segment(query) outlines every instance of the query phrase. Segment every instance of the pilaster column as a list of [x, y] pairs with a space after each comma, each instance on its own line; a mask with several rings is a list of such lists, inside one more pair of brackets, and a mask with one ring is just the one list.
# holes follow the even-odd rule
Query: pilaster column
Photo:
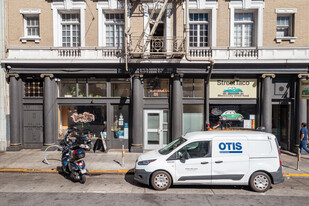
[[21, 122], [20, 117], [20, 89], [18, 83], [19, 74], [7, 74], [6, 77], [9, 78], [9, 83], [10, 97], [9, 95], [10, 105], [10, 146], [6, 149], [9, 151], [18, 151], [23, 148], [22, 147], [22, 141], [20, 131], [20, 126]]
[[53, 106], [53, 97], [52, 82], [51, 78], [55, 77], [54, 76], [53, 74], [41, 74], [41, 78], [44, 78], [44, 97], [43, 101], [44, 109], [43, 113], [44, 115], [44, 146], [54, 145], [53, 144], [55, 143], [55, 140], [53, 136], [54, 132], [53, 131], [53, 111], [54, 113]]
[[182, 99], [183, 95], [182, 88], [182, 77], [178, 74], [172, 74], [171, 76], [173, 79], [173, 84], [172, 103], [172, 140], [173, 140], [182, 135], [182, 123], [183, 103]]
[[302, 80], [306, 80], [309, 76], [308, 74], [299, 74], [298, 77], [296, 92], [296, 106], [297, 104], [296, 113], [296, 125], [295, 124], [296, 132], [295, 138], [296, 136], [295, 143], [297, 148], [300, 142], [299, 134], [300, 132], [300, 126], [302, 122], [307, 122], [307, 99], [305, 99], [301, 98], [301, 82]]
[[262, 91], [262, 126], [266, 127], [265, 128], [265, 131], [271, 133], [272, 131], [272, 89], [272, 78], [275, 78], [275, 74], [263, 74], [262, 76], [263, 80]]
[[132, 129], [132, 137], [131, 152], [143, 152], [143, 133], [142, 126], [143, 120], [142, 122], [143, 106], [143, 91], [141, 81], [143, 79], [143, 75], [139, 75], [137, 74], [132, 77], [133, 78], [132, 89], [133, 94], [132, 95], [132, 105], [133, 103], [132, 110], [132, 121], [133, 126]]

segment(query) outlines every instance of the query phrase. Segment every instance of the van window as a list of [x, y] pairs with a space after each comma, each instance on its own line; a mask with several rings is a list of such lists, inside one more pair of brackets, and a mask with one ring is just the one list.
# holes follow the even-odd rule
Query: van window
[[159, 150], [159, 153], [163, 155], [169, 154], [169, 153], [182, 144], [188, 140], [184, 139], [186, 138], [180, 137], [176, 139], [163, 148]]
[[209, 141], [201, 141], [197, 142], [193, 142], [187, 145], [180, 149], [177, 153], [177, 158], [181, 158], [186, 151], [187, 151], [189, 158], [199, 158], [207, 156], [209, 153]]

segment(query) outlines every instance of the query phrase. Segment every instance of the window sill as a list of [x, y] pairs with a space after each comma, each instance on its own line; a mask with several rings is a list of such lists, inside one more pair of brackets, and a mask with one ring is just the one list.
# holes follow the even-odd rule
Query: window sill
[[39, 43], [41, 39], [40, 37], [21, 37], [20, 40], [22, 43], [27, 43], [27, 41], [34, 41], [35, 43]]
[[283, 41], [290, 41], [290, 43], [295, 43], [297, 37], [276, 37], [276, 42], [279, 43]]

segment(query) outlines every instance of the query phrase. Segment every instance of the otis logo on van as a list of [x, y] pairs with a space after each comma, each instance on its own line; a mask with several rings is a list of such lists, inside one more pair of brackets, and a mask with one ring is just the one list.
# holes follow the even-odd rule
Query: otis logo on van
[[242, 146], [240, 142], [223, 142], [219, 143], [220, 154], [221, 153], [240, 153], [244, 152], [242, 150]]

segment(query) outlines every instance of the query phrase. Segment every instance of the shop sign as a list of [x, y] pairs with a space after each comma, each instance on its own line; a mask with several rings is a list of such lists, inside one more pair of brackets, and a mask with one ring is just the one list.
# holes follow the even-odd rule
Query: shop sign
[[300, 83], [300, 98], [305, 99], [309, 99], [309, 80], [301, 80]]
[[257, 98], [257, 80], [255, 79], [212, 79], [210, 82], [210, 98]]

